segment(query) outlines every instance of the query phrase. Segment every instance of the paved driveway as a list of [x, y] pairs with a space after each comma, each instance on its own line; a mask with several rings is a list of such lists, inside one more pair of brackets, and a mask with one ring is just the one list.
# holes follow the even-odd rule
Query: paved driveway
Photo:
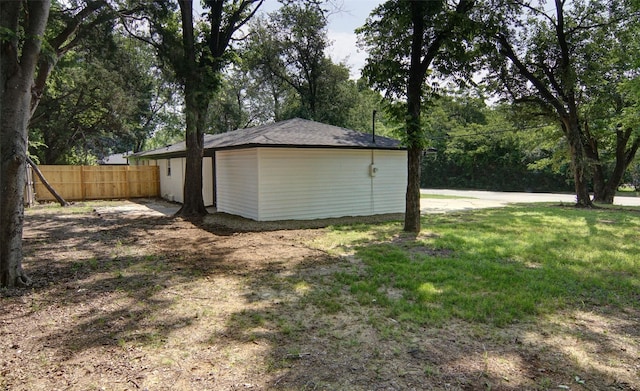
[[[575, 194], [537, 193], [500, 192], [461, 190], [435, 189], [421, 189], [421, 194], [427, 194], [457, 197], [462, 198], [421, 198], [421, 213], [444, 213], [449, 211], [453, 211], [486, 208], [502, 207], [509, 204], [522, 203], [553, 202], [571, 204], [575, 202]], [[613, 204], [628, 206], [640, 206], [640, 198], [636, 197], [616, 197]]]

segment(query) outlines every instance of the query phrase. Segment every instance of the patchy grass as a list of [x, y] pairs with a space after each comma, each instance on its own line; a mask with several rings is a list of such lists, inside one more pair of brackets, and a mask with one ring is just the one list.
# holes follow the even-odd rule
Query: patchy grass
[[362, 272], [340, 274], [339, 279], [360, 302], [384, 308], [389, 317], [422, 325], [437, 325], [455, 319], [501, 326], [572, 308], [614, 307], [619, 308], [632, 307], [638, 309], [638, 293], [640, 278], [640, 214], [624, 210], [583, 210], [555, 207], [511, 207], [466, 213], [428, 216], [424, 221], [425, 233], [414, 239], [401, 231], [400, 223], [390, 223], [368, 227], [334, 227], [319, 246], [334, 251], [352, 252], [369, 266]]
[[425, 217], [423, 233], [417, 236], [403, 233], [401, 223], [342, 219], [330, 228], [301, 229], [292, 222], [260, 225], [216, 214], [196, 223], [179, 219], [125, 212], [116, 201], [69, 214], [67, 208], [36, 208], [27, 212], [24, 237], [25, 269], [35, 281], [29, 290], [0, 290], [0, 351], [0, 388], [20, 391], [44, 389], [199, 390], [411, 390], [638, 390], [640, 346], [639, 273], [640, 212], [620, 208], [585, 210], [552, 206], [514, 207]]
[[29, 208], [25, 208], [25, 215], [60, 214], [81, 214], [90, 213], [97, 207], [107, 207], [111, 205], [118, 205], [122, 203], [121, 201], [79, 201], [75, 202], [70, 202], [70, 206], [63, 207], [58, 203], [54, 202], [40, 203], [35, 207]]

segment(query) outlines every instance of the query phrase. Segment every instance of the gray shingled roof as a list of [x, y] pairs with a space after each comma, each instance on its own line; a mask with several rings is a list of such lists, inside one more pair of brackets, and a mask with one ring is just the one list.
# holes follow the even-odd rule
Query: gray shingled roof
[[[316, 148], [381, 149], [404, 149], [398, 140], [376, 135], [374, 144], [371, 134], [298, 118], [292, 119], [270, 124], [213, 135], [204, 135], [204, 151], [258, 147], [283, 147]], [[165, 147], [150, 151], [140, 152], [129, 156], [135, 158], [150, 158], [183, 156], [186, 149], [186, 142], [181, 142]]]

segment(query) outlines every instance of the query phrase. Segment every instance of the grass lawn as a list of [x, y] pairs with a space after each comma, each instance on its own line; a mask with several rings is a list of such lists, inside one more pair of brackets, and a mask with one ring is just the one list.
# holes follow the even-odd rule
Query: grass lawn
[[337, 252], [353, 252], [369, 267], [357, 273], [344, 272], [337, 277], [358, 299], [359, 303], [383, 308], [390, 318], [422, 325], [439, 325], [454, 318], [500, 326], [571, 308], [609, 307], [620, 308], [628, 307], [639, 308], [638, 296], [640, 289], [640, 212], [636, 210], [580, 210], [568, 207], [527, 206], [474, 211], [470, 213], [431, 215], [423, 218], [423, 231], [416, 239], [402, 232], [400, 223], [390, 223], [374, 226], [336, 227], [317, 245]]

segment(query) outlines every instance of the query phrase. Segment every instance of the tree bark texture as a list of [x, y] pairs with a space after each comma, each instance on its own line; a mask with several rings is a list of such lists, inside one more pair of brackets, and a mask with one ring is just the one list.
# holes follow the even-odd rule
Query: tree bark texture
[[426, 70], [423, 71], [422, 58], [425, 26], [424, 21], [424, 4], [417, 1], [410, 2], [412, 26], [413, 27], [412, 36], [409, 75], [407, 86], [407, 109], [406, 130], [408, 143], [407, 182], [405, 205], [404, 231], [408, 232], [419, 233], [421, 229], [420, 214], [420, 163], [422, 152], [422, 135], [420, 118], [423, 86]]
[[594, 189], [594, 202], [612, 205], [618, 188], [622, 182], [624, 174], [634, 159], [640, 146], [640, 136], [634, 137], [630, 147], [629, 144], [634, 131], [630, 128], [626, 129], [617, 129], [616, 134], [615, 164], [608, 179], [605, 174], [605, 171], [599, 158], [597, 146], [594, 140], [587, 145], [587, 153], [589, 158], [594, 162], [592, 170], [592, 174]]
[[588, 187], [588, 178], [589, 164], [583, 141], [584, 135], [580, 127], [576, 115], [571, 115], [562, 119], [562, 127], [568, 142], [571, 158], [571, 165], [574, 177], [574, 185], [576, 196], [576, 207], [589, 207], [593, 206]]
[[186, 154], [185, 181], [183, 189], [183, 205], [175, 215], [191, 218], [195, 217], [207, 215], [202, 194], [202, 167], [205, 118], [211, 95], [201, 89], [206, 88], [200, 79], [196, 61], [195, 42], [192, 12], [192, 1], [179, 1], [181, 14], [183, 35], [184, 64], [185, 70], [184, 76], [185, 96], [186, 140]]
[[[41, 43], [49, 13], [50, 1], [29, 1], [23, 2], [12, 1], [0, 3], [0, 25], [5, 35], [0, 42], [0, 161], [0, 285], [6, 287], [25, 286], [31, 282], [22, 269], [22, 238], [24, 215], [24, 192], [26, 180], [28, 125], [31, 114], [31, 99], [35, 68], [39, 58]], [[21, 26], [24, 30], [24, 39], [20, 43], [18, 31]]]
[[183, 196], [184, 202], [182, 206], [176, 215], [187, 217], [194, 217], [203, 216], [208, 213], [204, 204], [202, 193], [203, 183], [202, 170], [204, 135], [203, 131], [207, 109], [205, 108], [200, 108], [203, 102], [199, 101], [196, 93], [190, 89], [191, 86], [185, 86], [186, 97], [185, 101], [186, 123], [186, 158], [184, 192]]

